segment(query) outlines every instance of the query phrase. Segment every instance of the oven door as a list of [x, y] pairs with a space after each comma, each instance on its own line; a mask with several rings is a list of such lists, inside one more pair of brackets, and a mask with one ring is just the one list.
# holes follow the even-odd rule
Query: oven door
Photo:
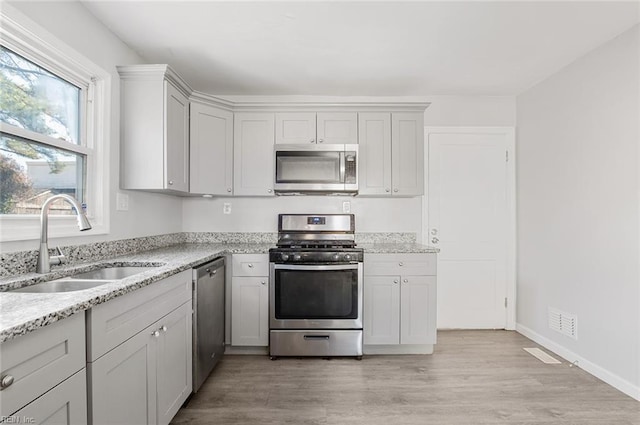
[[363, 268], [362, 263], [335, 265], [291, 265], [270, 263], [270, 329], [362, 329], [362, 280]]

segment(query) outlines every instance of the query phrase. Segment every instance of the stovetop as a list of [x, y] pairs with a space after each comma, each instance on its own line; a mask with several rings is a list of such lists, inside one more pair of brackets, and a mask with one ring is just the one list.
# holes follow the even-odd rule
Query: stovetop
[[277, 247], [269, 250], [269, 254], [270, 262], [282, 264], [287, 263], [305, 263], [310, 264], [319, 263], [323, 264], [338, 263], [355, 263], [363, 261], [363, 249], [354, 247], [327, 247], [323, 248], [315, 247], [311, 248], [285, 247]]

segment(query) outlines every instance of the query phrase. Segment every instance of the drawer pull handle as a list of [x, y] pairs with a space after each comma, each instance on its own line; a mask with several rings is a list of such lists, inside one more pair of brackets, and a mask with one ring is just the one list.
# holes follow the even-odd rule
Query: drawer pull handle
[[306, 340], [329, 340], [331, 336], [327, 335], [304, 335], [303, 339], [304, 338]]
[[0, 389], [3, 389], [7, 388], [12, 385], [14, 381], [14, 377], [10, 375], [6, 375], [2, 377], [0, 383]]

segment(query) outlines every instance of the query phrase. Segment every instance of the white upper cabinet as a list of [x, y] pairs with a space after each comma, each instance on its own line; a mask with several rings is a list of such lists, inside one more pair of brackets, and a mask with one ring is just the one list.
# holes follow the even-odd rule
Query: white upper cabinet
[[198, 102], [192, 102], [190, 113], [190, 193], [197, 194], [206, 194], [224, 196], [233, 195], [233, 113], [218, 107]]
[[241, 112], [234, 115], [234, 196], [273, 196], [274, 174], [274, 113], [247, 113]]
[[358, 144], [358, 113], [340, 112], [317, 113], [317, 142], [328, 144]]
[[392, 186], [391, 161], [391, 114], [383, 112], [359, 113], [359, 195], [390, 195]]
[[384, 113], [373, 112], [359, 114], [359, 195], [382, 196], [417, 196], [423, 194], [424, 156], [423, 113]]
[[392, 113], [392, 169], [393, 195], [412, 196], [422, 195], [424, 191], [424, 134], [423, 113]]
[[121, 146], [123, 167], [121, 185], [123, 189], [131, 189], [185, 193], [189, 192], [189, 102], [190, 88], [166, 65], [136, 65], [117, 67], [121, 77], [121, 129], [122, 139]]
[[318, 143], [333, 144], [354, 144], [358, 143], [358, 121], [356, 112], [327, 112], [323, 113], [305, 112], [284, 112], [275, 114], [275, 144], [314, 144]]

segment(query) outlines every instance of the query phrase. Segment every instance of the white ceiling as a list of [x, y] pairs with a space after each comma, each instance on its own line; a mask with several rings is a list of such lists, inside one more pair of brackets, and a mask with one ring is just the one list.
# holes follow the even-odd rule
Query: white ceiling
[[83, 2], [90, 12], [149, 63], [169, 63], [195, 90], [216, 95], [325, 95], [370, 96], [479, 95], [516, 95], [601, 44], [611, 39], [640, 21], [639, 2], [585, 1], [557, 2], [391, 2], [315, 2], [127, 1], [88, 1]]

